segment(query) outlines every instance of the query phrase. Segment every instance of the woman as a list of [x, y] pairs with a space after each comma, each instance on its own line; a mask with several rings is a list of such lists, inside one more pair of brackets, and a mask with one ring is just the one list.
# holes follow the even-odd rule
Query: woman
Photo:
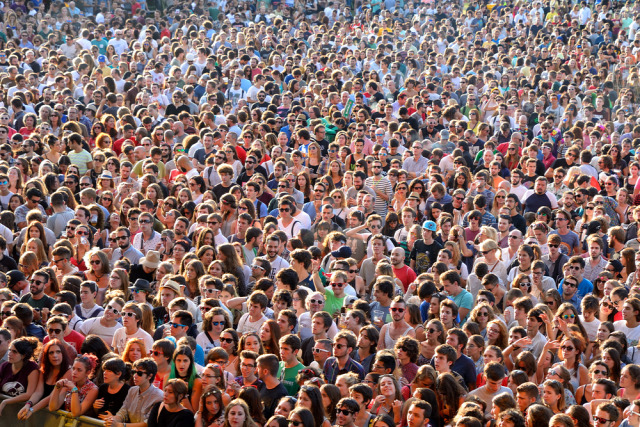
[[[486, 303], [480, 303], [471, 311], [470, 316], [470, 320], [477, 323], [481, 331], [480, 335], [485, 339], [487, 338], [487, 327], [488, 323], [496, 318], [495, 313], [490, 305]], [[481, 353], [477, 356], [480, 357]]]
[[507, 281], [507, 267], [502, 258], [501, 250], [497, 242], [492, 239], [488, 239], [481, 242], [479, 246], [479, 252], [483, 255], [475, 260], [474, 267], [480, 262], [484, 262], [488, 266], [489, 272], [495, 274], [503, 283]]
[[247, 404], [241, 399], [235, 399], [227, 405], [224, 415], [225, 419], [223, 427], [256, 427], [256, 425], [252, 419]]
[[122, 359], [124, 362], [133, 364], [136, 361], [146, 356], [150, 353], [147, 352], [146, 346], [143, 340], [138, 338], [134, 338], [128, 340], [122, 355]]
[[281, 332], [277, 322], [272, 319], [270, 319], [263, 323], [260, 329], [259, 335], [264, 347], [266, 353], [270, 353], [275, 355], [279, 357], [280, 352], [279, 347], [279, 341], [281, 337]]
[[31, 359], [39, 346], [38, 340], [33, 337], [22, 337], [13, 340], [9, 346], [8, 350], [7, 361], [0, 365], [0, 391], [10, 397], [0, 402], [0, 414], [7, 404], [23, 402], [29, 400], [36, 390], [39, 378], [38, 365]]
[[49, 411], [55, 411], [59, 409], [64, 405], [64, 410], [72, 412], [72, 416], [77, 417], [85, 414], [89, 411], [97, 396], [98, 392], [98, 388], [89, 378], [91, 374], [95, 369], [98, 362], [96, 356], [89, 354], [78, 355], [75, 360], [72, 366], [72, 371], [71, 380], [62, 379], [57, 382], [50, 399], [49, 406]]
[[496, 319], [491, 321], [487, 325], [487, 332], [486, 345], [489, 346], [495, 345], [496, 346], [503, 350], [508, 346], [508, 341], [509, 337], [505, 324], [500, 320]]
[[128, 302], [131, 298], [131, 290], [129, 286], [129, 276], [126, 270], [119, 268], [114, 268], [111, 272], [109, 276], [109, 284], [106, 290], [105, 295], [110, 292], [117, 290], [122, 291], [124, 295], [123, 299]]
[[225, 310], [220, 307], [214, 307], [203, 315], [202, 332], [196, 337], [196, 341], [202, 348], [206, 355], [210, 349], [220, 346], [221, 336], [222, 331], [232, 326], [228, 318]]
[[158, 402], [154, 404], [150, 411], [147, 423], [148, 427], [193, 427], [195, 422], [193, 412], [181, 405], [181, 403], [188, 400], [188, 386], [183, 380], [173, 378], [169, 380], [164, 387], [164, 396], [162, 402]]
[[217, 260], [220, 260], [224, 266], [224, 273], [232, 274], [237, 278], [238, 286], [238, 295], [242, 297], [247, 295], [246, 288], [246, 278], [242, 267], [243, 263], [240, 258], [233, 245], [227, 243], [219, 246], [218, 249]]
[[214, 386], [222, 391], [222, 400], [224, 405], [228, 404], [231, 399], [228, 393], [225, 391], [227, 388], [226, 374], [221, 365], [217, 364], [211, 363], [207, 364], [202, 373], [202, 388], [210, 386]]
[[[561, 342], [559, 356], [562, 361], [553, 366], [563, 366], [570, 372], [571, 376], [570, 382], [574, 390], [576, 390], [581, 386], [588, 383], [589, 379], [588, 369], [580, 363], [581, 357], [584, 350], [584, 341], [575, 335], [571, 338], [565, 337]], [[552, 346], [544, 346], [547, 348], [552, 348]]]
[[531, 267], [532, 263], [535, 259], [535, 255], [533, 249], [530, 245], [522, 244], [518, 250], [517, 255], [518, 265], [512, 268], [508, 273], [507, 278], [507, 282], [511, 284], [517, 275], [523, 273], [529, 276], [532, 274]]
[[204, 266], [202, 262], [198, 260], [191, 260], [187, 265], [184, 275], [186, 285], [184, 289], [184, 293], [186, 297], [193, 299], [200, 296], [200, 290], [198, 284], [198, 279], [205, 275], [205, 271]]
[[[184, 346], [180, 346], [174, 351], [172, 369], [170, 376], [170, 380], [176, 378], [184, 381], [188, 386], [188, 392], [182, 395], [183, 399], [179, 402], [188, 409], [197, 408], [199, 403], [202, 392], [202, 380], [198, 376], [196, 370], [196, 366], [191, 348]], [[190, 396], [190, 398], [185, 397]]]
[[[96, 248], [88, 251], [84, 258], [84, 264], [90, 267], [85, 272], [87, 280], [93, 281], [97, 283], [99, 289], [96, 301], [99, 305], [102, 305], [106, 291], [110, 284], [110, 278], [111, 266], [105, 253]], [[78, 226], [79, 229], [82, 226]]]
[[305, 408], [311, 411], [316, 426], [321, 427], [331, 427], [331, 423], [326, 416], [322, 401], [322, 395], [320, 390], [318, 387], [309, 385], [302, 385], [298, 395], [298, 401], [296, 404], [296, 408]]
[[469, 338], [467, 346], [465, 348], [465, 354], [474, 362], [476, 370], [476, 376], [482, 374], [484, 370], [484, 363], [483, 354], [485, 347], [485, 343], [484, 338], [480, 335], [474, 335]]
[[562, 385], [559, 381], [553, 380], [547, 380], [543, 383], [542, 390], [542, 400], [544, 404], [552, 410], [554, 414], [558, 414], [563, 413], [566, 408], [566, 405], [564, 397], [564, 389]]
[[456, 415], [464, 399], [466, 393], [463, 387], [462, 387], [451, 373], [442, 373], [437, 377], [435, 388], [438, 404], [439, 413], [443, 421], [443, 425], [449, 425]]
[[290, 412], [288, 419], [289, 421], [289, 426], [293, 427], [297, 427], [301, 426], [306, 427], [306, 426], [315, 427], [317, 426], [320, 427], [315, 421], [313, 413], [307, 408], [301, 408], [299, 407]]
[[26, 420], [35, 412], [48, 406], [50, 400], [50, 396], [55, 386], [56, 382], [62, 379], [71, 379], [71, 371], [70, 369], [71, 361], [63, 343], [57, 339], [52, 339], [43, 348], [38, 382], [36, 390], [30, 398], [30, 402], [26, 403], [24, 407], [18, 412], [18, 419], [22, 420]]
[[397, 420], [400, 420], [401, 416], [402, 398], [400, 387], [395, 377], [389, 374], [380, 376], [378, 383], [377, 392], [378, 394], [373, 403], [371, 410], [372, 414], [387, 414], [393, 417]]
[[93, 416], [96, 417], [107, 413], [116, 414], [121, 408], [128, 393], [130, 386], [126, 383], [131, 375], [131, 368], [122, 360], [115, 357], [104, 362], [102, 366], [104, 382], [98, 389], [98, 394], [96, 399], [93, 404]]
[[337, 404], [341, 397], [340, 390], [338, 387], [332, 384], [323, 384], [320, 388], [322, 399], [323, 406], [325, 410], [325, 413], [329, 418], [333, 425], [335, 423], [335, 416], [336, 418], [335, 409]]
[[571, 378], [571, 374], [567, 369], [560, 365], [556, 365], [547, 371], [545, 379], [548, 380], [555, 380], [560, 382], [564, 388], [564, 392], [565, 402], [567, 406], [577, 404], [574, 395], [574, 390], [570, 382]]
[[404, 208], [407, 202], [408, 186], [407, 182], [399, 182], [394, 190], [394, 196], [391, 202], [390, 207], [395, 213], [401, 212], [402, 208]]
[[222, 392], [215, 387], [211, 386], [204, 389], [204, 393], [202, 395], [199, 410], [196, 414], [195, 423], [195, 427], [222, 427], [224, 423], [224, 406], [222, 400]]

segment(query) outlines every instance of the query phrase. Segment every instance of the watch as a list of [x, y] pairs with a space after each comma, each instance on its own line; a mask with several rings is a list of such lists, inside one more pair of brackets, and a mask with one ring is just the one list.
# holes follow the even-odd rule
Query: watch
[[75, 386], [69, 391], [72, 393], [78, 393], [79, 391], [77, 387]]

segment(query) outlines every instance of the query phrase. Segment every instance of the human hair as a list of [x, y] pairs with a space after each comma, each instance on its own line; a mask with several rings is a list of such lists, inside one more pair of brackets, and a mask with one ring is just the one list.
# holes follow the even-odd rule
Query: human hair
[[250, 409], [249, 415], [254, 421], [260, 425], [263, 425], [266, 421], [266, 420], [263, 414], [263, 406], [262, 401], [260, 397], [260, 393], [256, 387], [242, 387], [238, 394], [238, 399], [240, 399], [247, 403], [247, 405]]
[[617, 407], [613, 403], [607, 402], [603, 402], [598, 405], [597, 409], [606, 412], [610, 415], [610, 420], [615, 423], [618, 419], [620, 415], [620, 412]]
[[[217, 419], [223, 415], [224, 409], [223, 398], [222, 393], [217, 387], [213, 386], [209, 386], [204, 389], [200, 399], [200, 406], [202, 409], [202, 413], [203, 421], [210, 422]], [[217, 401], [218, 411], [215, 413], [210, 413], [206, 406], [206, 399], [212, 395]]]
[[268, 370], [270, 375], [276, 377], [279, 367], [279, 361], [276, 355], [272, 354], [263, 354], [257, 358], [256, 362], [260, 365]]
[[514, 427], [525, 427], [525, 419], [518, 409], [507, 409], [501, 412], [498, 417], [500, 421], [499, 422], [501, 425], [503, 420], [507, 418], [513, 423]]
[[[566, 406], [564, 394], [564, 388], [560, 382], [555, 380], [547, 380], [543, 383], [543, 387], [550, 387], [558, 396], [559, 394], [559, 399], [557, 403], [558, 410], [564, 411]], [[552, 409], [554, 408], [549, 408]]]
[[119, 375], [119, 380], [124, 382], [129, 380], [131, 375], [131, 364], [127, 363], [123, 360], [119, 358], [114, 357], [107, 360], [102, 364], [102, 371], [108, 370]]
[[331, 419], [335, 419], [335, 411], [338, 402], [341, 398], [341, 391], [336, 385], [332, 384], [325, 384], [320, 387], [321, 392], [324, 392], [330, 400], [330, 404], [326, 408], [326, 415]]
[[520, 384], [517, 388], [517, 392], [522, 393], [527, 395], [527, 397], [532, 398], [538, 399], [539, 395], [539, 390], [538, 386], [534, 383], [530, 382], [526, 382], [522, 384]]
[[443, 404], [447, 405], [450, 409], [450, 414], [455, 414], [458, 410], [460, 406], [460, 397], [465, 395], [466, 393], [463, 387], [462, 387], [451, 373], [447, 372], [439, 375], [436, 381], [434, 390], [439, 397]]
[[[185, 380], [189, 386], [189, 390], [192, 390], [195, 380], [197, 377], [196, 364], [194, 358], [193, 352], [190, 347], [185, 345], [180, 345], [174, 352], [172, 357], [171, 372], [169, 377], [170, 379], [175, 378]], [[176, 360], [178, 356], [186, 356], [189, 360], [189, 365], [184, 376], [180, 375], [176, 367]]]
[[[322, 400], [322, 395], [320, 390], [317, 386], [313, 385], [302, 385], [298, 393], [304, 393], [311, 402], [311, 410], [316, 426], [322, 426], [323, 421], [326, 415], [324, 406]], [[350, 387], [350, 390], [356, 386], [355, 385]]]
[[492, 402], [493, 405], [499, 408], [501, 412], [505, 411], [509, 409], [513, 409], [517, 408], [517, 404], [515, 399], [514, 399], [513, 395], [507, 392], [503, 392], [493, 397]]
[[57, 381], [63, 377], [71, 366], [71, 359], [68, 352], [66, 350], [66, 345], [56, 338], [47, 342], [42, 349], [42, 356], [40, 366], [40, 371], [43, 375], [44, 379], [48, 380], [50, 375], [54, 372], [54, 367], [50, 360], [49, 355], [49, 351], [55, 351], [54, 347], [58, 348], [60, 352], [61, 360], [57, 376], [53, 379]]

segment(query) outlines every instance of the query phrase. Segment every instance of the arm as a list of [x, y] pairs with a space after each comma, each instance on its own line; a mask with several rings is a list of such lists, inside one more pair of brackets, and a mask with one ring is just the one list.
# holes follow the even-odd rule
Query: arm
[[312, 279], [316, 290], [324, 295], [326, 294], [326, 288], [322, 285], [322, 280], [319, 273], [320, 267], [320, 261], [316, 259], [312, 260]]
[[241, 310], [242, 308], [242, 304], [246, 302], [248, 299], [248, 297], [237, 297], [231, 299], [227, 301], [227, 304], [226, 304], [229, 309], [234, 309]]
[[202, 393], [202, 380], [200, 379], [196, 379], [194, 383], [194, 385], [191, 397], [191, 405], [193, 409], [198, 408], [198, 407]]
[[367, 224], [363, 224], [346, 232], [347, 237], [355, 238], [358, 239], [362, 240], [369, 236], [361, 234], [359, 232], [367, 228]]
[[68, 379], [62, 379], [57, 382], [55, 387], [51, 394], [49, 404], [49, 411], [57, 411], [63, 404], [65, 396], [67, 392], [66, 384], [73, 384]]
[[0, 403], [0, 414], [7, 404], [23, 402], [27, 401], [34, 393], [38, 385], [40, 372], [36, 369], [31, 372], [28, 376], [27, 384], [27, 388], [26, 392], [14, 397], [5, 400]]
[[79, 393], [72, 393], [70, 406], [71, 412], [74, 417], [78, 417], [86, 413], [92, 406], [98, 394], [98, 390], [99, 389], [95, 388], [88, 392], [84, 400], [80, 404]]

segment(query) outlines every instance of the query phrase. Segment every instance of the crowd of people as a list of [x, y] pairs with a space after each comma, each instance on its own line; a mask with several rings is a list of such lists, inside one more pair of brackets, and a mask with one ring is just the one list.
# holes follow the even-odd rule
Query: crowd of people
[[326, 0], [67, 1], [8, 0], [0, 8], [0, 395], [0, 417], [10, 404], [22, 421], [39, 411], [63, 411], [100, 420], [107, 427], [469, 427], [640, 427], [640, 3], [619, 1], [501, 0], [497, 1], [373, 0], [369, 2]]

